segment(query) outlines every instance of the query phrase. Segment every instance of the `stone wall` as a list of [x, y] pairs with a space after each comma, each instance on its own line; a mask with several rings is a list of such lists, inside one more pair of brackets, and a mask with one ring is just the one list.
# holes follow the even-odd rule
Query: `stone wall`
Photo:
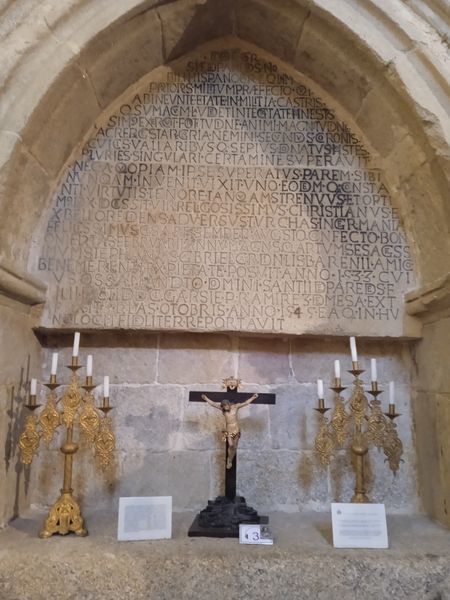
[[24, 468], [19, 459], [18, 443], [26, 412], [24, 405], [26, 401], [30, 377], [41, 367], [41, 347], [32, 331], [36, 319], [32, 313], [31, 306], [42, 302], [45, 297], [45, 285], [25, 273], [13, 269], [9, 263], [0, 258], [0, 362], [1, 366], [0, 387], [0, 444], [2, 459], [0, 463], [0, 528], [30, 504], [30, 470]]
[[[331, 500], [348, 501], [352, 494], [354, 479], [346, 451], [340, 452], [330, 469], [321, 467], [312, 450], [317, 428], [317, 378], [324, 378], [326, 388], [331, 385], [333, 359], [341, 358], [345, 385], [352, 377], [344, 371], [351, 366], [347, 338], [272, 339], [211, 334], [171, 334], [132, 336], [117, 334], [105, 336], [81, 334], [81, 362], [89, 352], [94, 355], [94, 380], [100, 384], [105, 373], [111, 377], [111, 401], [115, 408], [112, 412], [117, 440], [115, 465], [104, 476], [93, 465], [92, 451], [85, 448], [75, 457], [74, 490], [85, 506], [117, 508], [118, 497], [130, 495], [173, 495], [174, 511], [200, 509], [210, 499], [223, 492], [224, 449], [220, 439], [222, 416], [208, 405], [188, 400], [190, 390], [220, 391], [222, 378], [236, 374], [242, 379], [244, 392], [274, 392], [277, 396], [275, 405], [254, 405], [240, 410], [241, 435], [238, 464], [238, 489], [251, 504], [264, 511], [328, 510]], [[371, 356], [378, 359], [380, 386], [387, 390], [389, 380], [396, 381], [399, 433], [404, 445], [404, 462], [394, 478], [379, 451], [370, 451], [370, 498], [385, 503], [389, 512], [416, 512], [419, 508], [417, 493], [410, 393], [411, 362], [409, 345], [404, 342], [358, 341], [361, 365], [368, 370]], [[62, 481], [62, 460], [56, 440], [47, 451], [44, 446], [33, 466], [34, 482], [32, 493], [33, 502], [46, 505], [55, 501]], [[62, 338], [49, 337], [41, 380], [47, 380], [52, 351], [60, 350], [59, 378], [66, 381], [69, 371], [61, 366], [69, 363], [71, 351]], [[331, 392], [326, 390], [327, 405], [331, 403]], [[386, 393], [381, 397], [386, 409], [388, 400]]]
[[[277, 393], [276, 406], [254, 405], [241, 414], [243, 434], [239, 450], [239, 491], [263, 511], [325, 510], [331, 500], [350, 498], [353, 481], [344, 450], [329, 470], [321, 468], [312, 450], [317, 426], [316, 379], [331, 382], [333, 358], [340, 358], [349, 369], [347, 334], [398, 337], [418, 330], [405, 328], [402, 297], [413, 281], [409, 248], [382, 174], [360, 138], [341, 120], [331, 98], [318, 96], [297, 72], [252, 47], [231, 40], [217, 42], [153, 72], [125, 93], [101, 119], [55, 190], [51, 210], [43, 214], [38, 231], [46, 231], [29, 262], [50, 288], [40, 324], [50, 348], [45, 352], [43, 377], [47, 377], [51, 350], [61, 346], [60, 366], [69, 363], [66, 331], [81, 328], [83, 341], [92, 351], [100, 383], [106, 373], [111, 377], [118, 448], [116, 460], [106, 479], [96, 476], [88, 450], [79, 455], [75, 487], [86, 505], [115, 505], [119, 495], [173, 495], [175, 510], [196, 509], [222, 491], [223, 449], [220, 442], [221, 416], [207, 406], [188, 402], [189, 390], [218, 390], [222, 379], [233, 374], [240, 377], [249, 391]], [[394, 479], [378, 453], [371, 455], [372, 496], [396, 511], [417, 511], [410, 399], [409, 346], [393, 341], [361, 342], [361, 362], [366, 368], [372, 355], [379, 357], [380, 384], [395, 380], [403, 421], [399, 426], [405, 449], [405, 463]], [[61, 456], [55, 444], [52, 451], [43, 449], [36, 467], [35, 503], [49, 503], [60, 485]], [[314, 333], [316, 338], [244, 337], [234, 333]], [[144, 331], [172, 330], [171, 335]], [[316, 334], [329, 334], [326, 342]]]
[[418, 425], [416, 429], [416, 438], [418, 462], [418, 472], [420, 479], [420, 492], [425, 510], [441, 522], [448, 523], [450, 512], [450, 484], [448, 474], [450, 470], [449, 430], [450, 426], [450, 384], [447, 353], [450, 330], [450, 309], [449, 277], [444, 277], [434, 285], [422, 289], [408, 296], [409, 311], [413, 314], [421, 317], [424, 323], [422, 338], [414, 350], [413, 357], [415, 368], [413, 372], [412, 387], [413, 408]]
[[[367, 1], [331, 3], [320, 0], [292, 2], [246, 0], [238, 3], [179, 1], [171, 3], [130, 0], [119, 3], [64, 0], [57, 2], [4, 1], [2, 16], [2, 83], [2, 107], [0, 127], [1, 252], [15, 261], [13, 272], [26, 265], [33, 250], [32, 238], [39, 243], [43, 235], [36, 227], [69, 157], [80, 150], [84, 136], [102, 110], [128, 87], [154, 67], [189, 51], [197, 44], [229, 33], [265, 49], [309, 76], [353, 115], [381, 158], [395, 200], [412, 241], [420, 283], [434, 283], [448, 271], [448, 162], [449, 158], [448, 101], [448, 19], [443, 0]], [[424, 342], [416, 356], [419, 377], [414, 387], [421, 485], [427, 511], [444, 522], [450, 523], [444, 504], [448, 467], [445, 456], [446, 424], [439, 416], [445, 414], [445, 380], [436, 387], [437, 371], [444, 373], [448, 352], [442, 333], [446, 322], [441, 313], [442, 327], [426, 322]], [[8, 353], [4, 364], [22, 364], [25, 349], [34, 345], [27, 309], [16, 308], [14, 314], [22, 315], [11, 329], [9, 296], [3, 330], [10, 343], [10, 332], [27, 341], [14, 356]], [[14, 504], [15, 486], [8, 484], [8, 517]], [[434, 348], [443, 348], [434, 362], [431, 358]], [[207, 384], [218, 381], [215, 372]], [[429, 391], [424, 381], [433, 381]], [[8, 420], [2, 430], [9, 432]]]

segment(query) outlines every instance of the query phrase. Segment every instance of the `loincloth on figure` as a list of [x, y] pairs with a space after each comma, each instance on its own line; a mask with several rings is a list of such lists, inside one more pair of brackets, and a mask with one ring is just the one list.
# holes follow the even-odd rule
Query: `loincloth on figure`
[[230, 437], [234, 440], [235, 439], [239, 439], [241, 435], [240, 431], [229, 433], [225, 430], [222, 430], [222, 441], [225, 442], [227, 441], [228, 437]]

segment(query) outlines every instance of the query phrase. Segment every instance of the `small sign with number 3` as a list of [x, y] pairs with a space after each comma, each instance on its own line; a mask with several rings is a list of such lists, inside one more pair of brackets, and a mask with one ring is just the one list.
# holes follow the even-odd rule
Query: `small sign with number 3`
[[273, 541], [272, 534], [270, 529], [267, 525], [255, 524], [240, 524], [239, 529], [239, 540], [241, 544], [252, 544], [273, 545]]

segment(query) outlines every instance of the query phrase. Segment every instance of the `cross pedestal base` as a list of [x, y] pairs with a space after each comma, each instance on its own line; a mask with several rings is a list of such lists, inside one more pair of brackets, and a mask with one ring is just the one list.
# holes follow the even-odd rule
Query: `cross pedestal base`
[[257, 511], [253, 508], [247, 505], [244, 497], [240, 496], [236, 496], [232, 499], [225, 496], [219, 496], [213, 501], [208, 501], [208, 506], [199, 513], [195, 518], [188, 532], [188, 536], [193, 537], [213, 537], [224, 538], [226, 537], [239, 538], [239, 523], [249, 524], [268, 523], [268, 517], [258, 515]]

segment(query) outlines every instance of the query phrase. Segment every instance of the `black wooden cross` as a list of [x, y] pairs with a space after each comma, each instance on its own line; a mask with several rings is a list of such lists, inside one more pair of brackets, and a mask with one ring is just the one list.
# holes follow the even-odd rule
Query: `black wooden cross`
[[[232, 403], [241, 403], [251, 397], [252, 393], [244, 393], [238, 392], [239, 380], [230, 377], [224, 380], [224, 384], [226, 387], [227, 392], [219, 392], [191, 391], [189, 395], [189, 401], [198, 402], [204, 402], [202, 396], [207, 395], [209, 399], [215, 402], [221, 402], [228, 399]], [[225, 442], [226, 449], [225, 464], [225, 497], [233, 502], [236, 496], [236, 479], [237, 453], [235, 456], [231, 468], [227, 470], [226, 466], [228, 458], [228, 443]], [[276, 395], [268, 393], [258, 394], [258, 396], [251, 404], [275, 404]]]

